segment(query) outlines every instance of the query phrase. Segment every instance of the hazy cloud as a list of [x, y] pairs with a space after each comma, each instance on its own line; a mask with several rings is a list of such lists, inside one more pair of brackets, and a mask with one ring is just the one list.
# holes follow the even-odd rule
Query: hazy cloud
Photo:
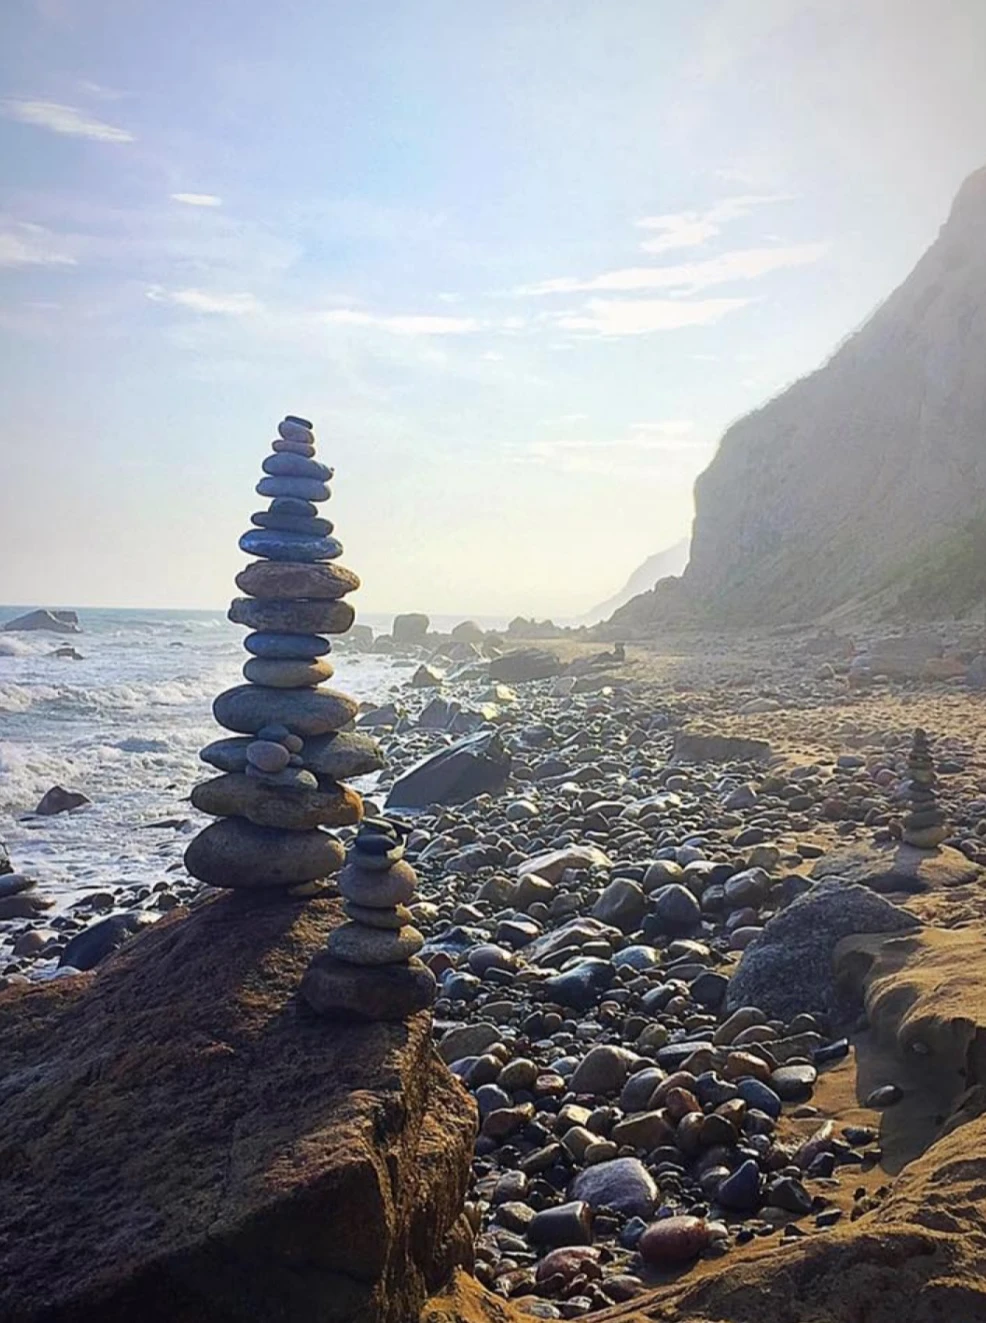
[[135, 141], [134, 135], [128, 131], [95, 118], [73, 107], [51, 102], [11, 98], [0, 102], [0, 111], [8, 118], [64, 135], [81, 137], [98, 141], [125, 143]]
[[588, 301], [581, 311], [562, 314], [555, 325], [568, 330], [592, 332], [605, 336], [636, 335], [716, 323], [725, 315], [749, 304], [749, 299], [727, 299], [684, 301], [671, 299], [655, 300], [611, 300], [596, 299]]
[[150, 300], [180, 306], [202, 314], [233, 316], [249, 315], [259, 310], [261, 305], [253, 294], [246, 292], [218, 293], [194, 288], [171, 290], [161, 286], [152, 286], [145, 293]]
[[65, 250], [64, 241], [42, 226], [0, 217], [0, 267], [37, 266], [75, 266], [77, 260]]
[[177, 192], [170, 195], [172, 200], [187, 205], [195, 207], [218, 207], [222, 205], [222, 199], [218, 196], [210, 194]]
[[825, 242], [781, 247], [767, 247], [738, 250], [696, 262], [662, 267], [635, 267], [618, 269], [590, 278], [562, 277], [519, 288], [517, 294], [535, 296], [581, 292], [626, 292], [663, 289], [693, 292], [723, 284], [759, 278], [775, 270], [806, 265], [820, 260], [829, 248]]
[[395, 315], [373, 314], [352, 309], [336, 309], [323, 314], [322, 320], [330, 324], [372, 328], [399, 335], [459, 335], [472, 333], [481, 329], [481, 323], [471, 318], [459, 318], [436, 315]]
[[749, 215], [756, 207], [791, 200], [790, 195], [778, 194], [759, 195], [751, 194], [721, 200], [704, 211], [688, 211], [642, 218], [636, 222], [638, 228], [656, 231], [655, 236], [641, 243], [642, 251], [656, 254], [680, 248], [698, 246], [719, 235], [725, 224]]

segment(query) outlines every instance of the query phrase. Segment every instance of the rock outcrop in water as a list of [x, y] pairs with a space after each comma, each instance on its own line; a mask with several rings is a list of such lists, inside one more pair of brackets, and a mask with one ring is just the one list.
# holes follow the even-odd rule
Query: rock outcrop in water
[[41, 631], [62, 634], [77, 634], [82, 632], [76, 611], [39, 609], [15, 618], [0, 625], [1, 631]]
[[0, 993], [2, 1152], [0, 1167], [0, 1318], [21, 1323], [218, 1323], [281, 1319], [282, 1323], [407, 1323], [456, 1263], [470, 1263], [470, 1236], [461, 1215], [475, 1127], [472, 1104], [434, 1052], [427, 1013], [396, 1025], [333, 1025], [313, 1015], [296, 995], [303, 971], [341, 917], [339, 902], [231, 893], [165, 918], [95, 973]]
[[965, 180], [940, 235], [906, 280], [825, 365], [728, 429], [712, 462], [695, 484], [696, 513], [689, 564], [679, 585], [664, 585], [631, 601], [613, 616], [612, 627], [641, 633], [674, 615], [699, 613], [722, 621], [751, 622], [801, 620], [876, 596], [887, 608], [903, 598], [909, 609], [932, 615], [967, 609], [986, 595], [986, 446], [986, 250], [981, 239], [986, 223], [986, 168]]
[[252, 516], [254, 527], [240, 537], [240, 549], [257, 557], [237, 577], [237, 586], [250, 595], [233, 601], [228, 618], [253, 629], [244, 644], [251, 655], [242, 669], [247, 683], [221, 693], [212, 707], [218, 723], [246, 738], [221, 740], [203, 750], [201, 757], [223, 773], [193, 788], [192, 805], [219, 820], [199, 833], [186, 852], [185, 865], [193, 876], [212, 885], [241, 889], [310, 887], [339, 869], [344, 859], [342, 845], [324, 829], [358, 823], [362, 816], [362, 798], [341, 779], [376, 770], [383, 762], [373, 741], [341, 735], [357, 714], [356, 700], [321, 685], [333, 675], [330, 635], [347, 631], [355, 614], [344, 598], [359, 586], [360, 578], [337, 562], [342, 550], [330, 521], [318, 515], [318, 504], [328, 500], [332, 470], [314, 459], [315, 437], [307, 420], [289, 416], [281, 424], [256, 492], [272, 499], [269, 508]]

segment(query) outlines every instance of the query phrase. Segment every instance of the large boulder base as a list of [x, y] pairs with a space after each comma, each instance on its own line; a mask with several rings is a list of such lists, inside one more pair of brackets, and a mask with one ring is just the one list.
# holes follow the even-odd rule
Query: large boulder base
[[481, 731], [417, 762], [395, 782], [388, 795], [385, 807], [401, 809], [423, 808], [433, 804], [460, 804], [482, 793], [496, 794], [503, 790], [511, 769], [512, 761], [496, 731]]
[[493, 660], [489, 666], [489, 675], [492, 680], [508, 683], [521, 683], [551, 678], [559, 675], [564, 669], [559, 659], [545, 649], [528, 648], [507, 653]]
[[876, 845], [860, 843], [834, 851], [817, 860], [812, 869], [812, 877], [821, 880], [832, 878], [865, 886], [876, 892], [919, 893], [939, 888], [965, 885], [975, 881], [983, 870], [955, 848], [944, 846], [929, 850], [916, 848], [906, 844]]
[[0, 1075], [5, 1159], [0, 1166], [0, 1318], [26, 1323], [255, 1323], [259, 1319], [290, 1323], [406, 1323], [457, 1262], [469, 1261], [469, 1245], [461, 1215], [475, 1126], [472, 1103], [433, 1051], [429, 1015], [421, 1014], [402, 1024], [354, 1026], [320, 1019], [296, 996], [302, 975], [340, 917], [338, 902], [222, 896], [188, 914], [176, 910], [116, 955], [101, 971], [0, 993]]

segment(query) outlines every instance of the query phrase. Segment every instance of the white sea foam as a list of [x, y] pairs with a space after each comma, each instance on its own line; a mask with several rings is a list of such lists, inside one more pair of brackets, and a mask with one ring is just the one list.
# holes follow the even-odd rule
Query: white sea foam
[[[0, 654], [0, 835], [7, 841], [16, 867], [36, 874], [49, 894], [67, 904], [81, 892], [128, 880], [155, 884], [179, 861], [190, 832], [205, 823], [186, 802], [190, 789], [208, 771], [197, 757], [200, 747], [223, 734], [213, 721], [210, 702], [218, 691], [242, 681], [242, 630], [229, 624], [220, 613], [134, 612], [80, 612], [84, 633], [71, 641], [84, 658], [80, 662], [53, 657], [52, 641]], [[339, 687], [361, 698], [383, 701], [398, 674], [385, 657], [340, 658], [336, 663]], [[54, 783], [81, 790], [93, 800], [92, 807], [51, 818], [25, 818]], [[187, 832], [140, 830], [155, 820], [191, 818]]]

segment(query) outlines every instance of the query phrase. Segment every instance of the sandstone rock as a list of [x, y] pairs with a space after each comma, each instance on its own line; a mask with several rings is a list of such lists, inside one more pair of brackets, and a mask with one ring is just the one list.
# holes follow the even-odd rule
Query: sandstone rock
[[924, 891], [963, 885], [974, 882], [984, 871], [959, 851], [946, 846], [931, 850], [918, 849], [907, 844], [879, 845], [858, 844], [834, 851], [817, 860], [812, 868], [811, 877], [823, 880], [832, 878], [865, 886], [878, 893], [897, 892], [919, 893]]
[[261, 599], [293, 599], [335, 600], [361, 587], [359, 576], [336, 562], [323, 562], [308, 564], [272, 561], [258, 561], [249, 565], [235, 577], [236, 585], [249, 597]]
[[320, 735], [336, 731], [354, 719], [358, 709], [358, 700], [326, 688], [285, 691], [247, 683], [225, 691], [214, 700], [213, 711], [216, 721], [228, 729], [253, 735], [271, 723], [285, 724], [295, 733], [305, 736]]
[[233, 815], [244, 818], [260, 826], [304, 830], [321, 826], [334, 827], [357, 824], [362, 816], [362, 799], [356, 792], [345, 786], [334, 786], [330, 789], [308, 790], [284, 789], [257, 778], [233, 772], [199, 784], [191, 791], [191, 803], [200, 811], [218, 817]]
[[184, 858], [186, 868], [191, 875], [214, 886], [241, 889], [287, 887], [328, 877], [338, 871], [344, 860], [344, 849], [334, 837], [323, 831], [287, 830], [260, 826], [241, 818], [221, 818], [207, 827], [188, 845]]
[[[338, 917], [338, 904], [222, 896], [184, 917], [166, 916], [99, 971], [0, 995], [0, 1094], [4, 1099], [4, 1141], [18, 1157], [0, 1166], [0, 1317], [24, 1323], [134, 1323], [255, 1323], [260, 1318], [329, 1323], [407, 1323], [468, 1250], [459, 1220], [475, 1130], [472, 1104], [431, 1050], [429, 1017], [418, 1014], [400, 1026], [327, 1024], [297, 997], [302, 975]], [[59, 1124], [38, 1125], [55, 1101]]]

